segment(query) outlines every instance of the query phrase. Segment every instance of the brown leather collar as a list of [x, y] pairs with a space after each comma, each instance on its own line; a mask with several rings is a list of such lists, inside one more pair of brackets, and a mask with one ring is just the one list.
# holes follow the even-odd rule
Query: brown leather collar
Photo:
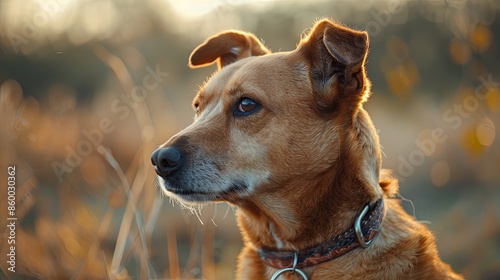
[[[362, 234], [357, 234], [354, 226], [342, 234], [336, 236], [333, 240], [305, 250], [297, 251], [288, 251], [270, 250], [265, 248], [259, 249], [259, 256], [264, 262], [270, 266], [278, 269], [292, 267], [297, 254], [298, 259], [295, 268], [304, 268], [325, 262], [336, 258], [360, 246], [366, 248], [375, 237], [379, 231], [384, 215], [384, 201], [382, 198], [371, 204], [367, 204], [363, 210], [359, 215], [363, 216], [356, 219], [359, 224]], [[362, 239], [361, 243], [358, 238]]]

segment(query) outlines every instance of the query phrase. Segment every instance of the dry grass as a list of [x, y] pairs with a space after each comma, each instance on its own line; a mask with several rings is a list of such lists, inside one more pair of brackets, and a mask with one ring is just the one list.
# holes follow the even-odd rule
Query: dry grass
[[[6, 81], [1, 85], [2, 129], [8, 132], [2, 139], [2, 166], [15, 165], [17, 169], [16, 216], [19, 222], [16, 231], [16, 273], [7, 273], [4, 266], [6, 262], [6, 231], [1, 235], [1, 279], [216, 279], [216, 269], [228, 274], [217, 276], [217, 279], [232, 279], [232, 269], [221, 268], [215, 261], [216, 255], [225, 254], [226, 249], [215, 251], [215, 229], [213, 225], [202, 227], [188, 211], [167, 206], [156, 185], [150, 162], [150, 155], [158, 143], [157, 136], [147, 101], [127, 105], [134, 115], [123, 121], [112, 115], [97, 118], [87, 111], [74, 106], [75, 101], [70, 89], [58, 88], [48, 94], [47, 100], [37, 100], [31, 97], [25, 98], [19, 84], [14, 81]], [[111, 100], [134, 100], [131, 94], [137, 85], [124, 62], [100, 45], [95, 45], [91, 50], [109, 67], [118, 83], [111, 89], [119, 95]], [[81, 143], [88, 140], [81, 132], [95, 130], [106, 117], [117, 129], [104, 135], [100, 142], [90, 148]], [[54, 162], [64, 163], [70, 153], [68, 148], [77, 152], [81, 159], [75, 166], [68, 167], [59, 180], [53, 167]], [[0, 209], [7, 209], [7, 199], [2, 195], [0, 201]], [[159, 99], [157, 92], [162, 92], [159, 86], [151, 92], [152, 99]], [[6, 221], [5, 211], [1, 211], [1, 220]], [[148, 65], [142, 64], [135, 71], [143, 69]], [[3, 173], [0, 180], [5, 181], [7, 177]], [[168, 117], [169, 112], [158, 118]], [[166, 139], [165, 131], [160, 137]]]

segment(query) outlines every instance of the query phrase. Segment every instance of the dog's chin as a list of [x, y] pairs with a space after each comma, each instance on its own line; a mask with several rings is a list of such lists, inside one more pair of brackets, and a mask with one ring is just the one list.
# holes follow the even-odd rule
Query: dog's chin
[[177, 200], [183, 203], [184, 204], [192, 205], [193, 204], [201, 204], [215, 202], [219, 202], [224, 201], [220, 199], [218, 194], [212, 193], [187, 192], [181, 191], [183, 192], [168, 190], [164, 191], [168, 196]]
[[232, 202], [243, 197], [246, 193], [246, 187], [241, 184], [233, 184], [227, 187], [217, 191], [204, 191], [194, 190], [188, 187], [184, 187], [180, 188], [172, 185], [165, 181], [162, 177], [158, 177], [161, 189], [170, 197], [178, 200], [185, 204], [199, 204], [215, 202]]

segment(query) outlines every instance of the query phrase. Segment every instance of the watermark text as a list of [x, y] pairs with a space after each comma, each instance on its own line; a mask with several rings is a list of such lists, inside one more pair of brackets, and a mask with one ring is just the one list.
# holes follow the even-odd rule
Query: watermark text
[[7, 269], [11, 272], [15, 272], [16, 266], [16, 225], [17, 221], [16, 212], [16, 166], [10, 165], [7, 169], [7, 219], [8, 236], [7, 239], [8, 246], [7, 255], [7, 261], [8, 267]]

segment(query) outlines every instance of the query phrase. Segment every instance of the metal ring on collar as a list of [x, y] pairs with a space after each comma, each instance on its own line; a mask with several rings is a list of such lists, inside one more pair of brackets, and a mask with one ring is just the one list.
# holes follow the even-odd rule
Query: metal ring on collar
[[361, 228], [361, 222], [362, 218], [366, 215], [369, 210], [369, 205], [367, 204], [356, 218], [354, 225], [354, 227], [357, 239], [359, 243], [362, 247], [366, 248], [370, 246], [373, 239], [368, 241], [365, 241], [364, 238]]
[[308, 278], [306, 274], [301, 270], [296, 268], [296, 267], [298, 263], [298, 252], [295, 252], [294, 258], [293, 267], [289, 268], [282, 268], [275, 272], [271, 279], [271, 280], [275, 280], [282, 274], [286, 272], [291, 272], [293, 275], [296, 271], [304, 280], [308, 280]]
[[292, 271], [292, 275], [295, 271], [296, 267], [298, 263], [298, 252], [296, 251], [294, 255], [294, 260], [292, 268], [293, 269]]
[[308, 280], [308, 278], [306, 274], [301, 270], [300, 269], [288, 268], [284, 268], [279, 270], [272, 276], [271, 280], [276, 280], [282, 274], [286, 272], [293, 272], [291, 271], [297, 272], [297, 274], [301, 276], [304, 280]]

